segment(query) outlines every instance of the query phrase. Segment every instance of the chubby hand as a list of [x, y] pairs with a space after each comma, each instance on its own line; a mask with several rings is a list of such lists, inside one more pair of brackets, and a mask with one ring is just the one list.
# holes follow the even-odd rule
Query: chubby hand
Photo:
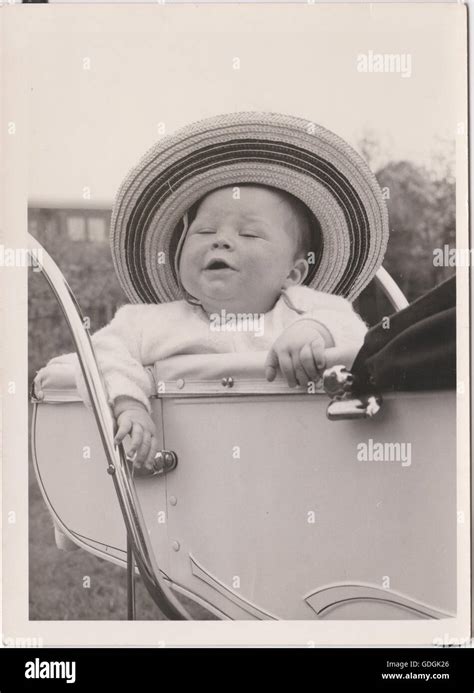
[[286, 329], [274, 343], [268, 354], [265, 365], [265, 375], [268, 381], [274, 381], [278, 366], [291, 388], [299, 384], [305, 386], [311, 381], [319, 380], [326, 366], [325, 349], [331, 337], [323, 325], [309, 319], [296, 321]]
[[120, 397], [115, 401], [114, 410], [118, 427], [114, 440], [116, 444], [122, 442], [126, 435], [131, 435], [131, 445], [127, 452], [127, 456], [133, 459], [134, 468], [138, 470], [146, 469], [152, 471], [155, 456], [159, 450], [155, 424], [143, 404], [136, 400], [126, 397]]

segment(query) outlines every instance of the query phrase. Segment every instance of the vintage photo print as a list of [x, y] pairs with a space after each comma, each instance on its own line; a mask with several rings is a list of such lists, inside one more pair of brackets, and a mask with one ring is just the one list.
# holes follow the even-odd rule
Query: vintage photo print
[[471, 637], [469, 287], [467, 112], [467, 12], [463, 4], [155, 4], [26, 5], [4, 8], [5, 200], [0, 251], [8, 329], [3, 368], [4, 637], [46, 646], [335, 645], [468, 645]]

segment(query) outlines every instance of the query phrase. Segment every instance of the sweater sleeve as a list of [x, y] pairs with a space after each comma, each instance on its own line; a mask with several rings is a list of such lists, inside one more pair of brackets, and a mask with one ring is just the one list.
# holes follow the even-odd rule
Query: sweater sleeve
[[342, 297], [314, 290], [307, 287], [298, 286], [289, 288], [285, 293], [286, 304], [290, 312], [287, 317], [288, 325], [301, 320], [312, 319], [322, 324], [330, 333], [336, 347], [349, 347], [357, 349], [363, 345], [365, 335], [368, 329], [361, 317], [357, 314], [348, 300]]
[[[142, 363], [141, 352], [141, 324], [139, 320], [139, 311], [141, 306], [125, 305], [119, 309], [110, 323], [94, 333], [91, 339], [94, 350], [107, 393], [109, 404], [113, 404], [118, 397], [125, 396], [138, 400], [146, 407], [147, 411], [151, 411], [149, 399], [153, 392], [152, 383]], [[80, 395], [87, 406], [91, 406], [89, 397], [77, 354], [72, 353], [61, 355], [50, 360], [46, 366], [68, 364], [73, 365], [77, 388]]]

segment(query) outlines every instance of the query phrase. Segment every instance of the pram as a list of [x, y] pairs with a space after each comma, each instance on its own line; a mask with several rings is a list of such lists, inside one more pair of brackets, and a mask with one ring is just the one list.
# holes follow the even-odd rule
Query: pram
[[[113, 447], [114, 424], [91, 344], [76, 301], [58, 267], [43, 250], [40, 266], [60, 305], [72, 333], [94, 412], [90, 413], [77, 394], [72, 373], [62, 372], [39, 397], [32, 384], [33, 417], [31, 442], [36, 474], [45, 501], [60, 531], [77, 546], [127, 569], [129, 618], [134, 618], [134, 575], [138, 571], [155, 602], [169, 619], [194, 619], [193, 603], [219, 619], [438, 619], [456, 615], [456, 396], [453, 390], [394, 392], [352, 395], [350, 375], [337, 367], [324, 375], [328, 397], [322, 387], [289, 389], [281, 377], [270, 383], [262, 377], [265, 354], [178, 356], [147, 369], [156, 391], [151, 404], [162, 435], [161, 471], [148, 476], [134, 477], [123, 446]], [[397, 312], [408, 305], [397, 286], [382, 268], [373, 279]]]

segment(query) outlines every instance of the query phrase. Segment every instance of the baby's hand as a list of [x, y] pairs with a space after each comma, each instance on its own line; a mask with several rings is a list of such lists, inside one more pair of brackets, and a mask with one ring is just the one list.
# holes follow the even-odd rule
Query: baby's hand
[[156, 427], [151, 417], [143, 405], [136, 400], [126, 397], [121, 397], [116, 400], [114, 407], [114, 412], [117, 420], [118, 428], [114, 441], [117, 444], [123, 441], [126, 435], [131, 435], [131, 446], [127, 452], [127, 456], [131, 458], [136, 453], [133, 463], [135, 469], [140, 470], [144, 467], [146, 469], [152, 471], [155, 456], [159, 450], [159, 446], [156, 436]]
[[267, 357], [265, 365], [265, 373], [267, 380], [274, 381], [278, 365], [290, 387], [294, 387], [298, 384], [306, 386], [309, 381], [314, 381], [319, 379], [325, 367], [325, 339], [322, 332], [323, 327], [311, 320], [300, 320], [287, 328], [274, 343]]

